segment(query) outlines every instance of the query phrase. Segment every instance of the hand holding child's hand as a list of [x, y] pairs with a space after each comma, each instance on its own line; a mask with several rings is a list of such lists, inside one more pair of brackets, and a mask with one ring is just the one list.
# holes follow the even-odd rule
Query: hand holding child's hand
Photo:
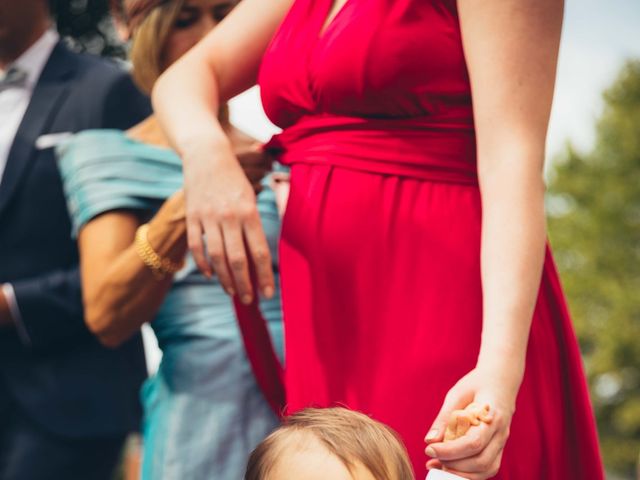
[[[517, 388], [510, 388], [510, 383], [495, 372], [474, 369], [464, 377], [448, 392], [441, 410], [425, 440], [428, 445], [426, 452], [432, 459], [427, 462], [427, 469], [442, 468], [449, 472], [470, 480], [485, 480], [494, 476], [499, 470], [503, 449], [509, 434], [509, 428], [514, 409]], [[491, 410], [486, 410], [487, 405], [491, 405]]]

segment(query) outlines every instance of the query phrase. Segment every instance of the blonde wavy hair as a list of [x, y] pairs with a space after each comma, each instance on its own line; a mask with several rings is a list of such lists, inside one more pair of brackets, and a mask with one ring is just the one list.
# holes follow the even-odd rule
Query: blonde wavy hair
[[173, 0], [152, 9], [140, 24], [132, 33], [132, 39], [130, 55], [130, 59], [133, 65], [133, 78], [140, 89], [149, 95], [157, 79], [167, 66], [165, 62], [165, 49], [167, 41], [185, 1], [186, 0]]
[[[167, 41], [173, 29], [179, 14], [186, 0], [171, 0], [153, 8], [134, 30], [131, 34], [131, 48], [129, 56], [132, 66], [132, 75], [136, 84], [145, 93], [149, 96], [156, 81], [163, 71], [169, 66], [166, 61], [165, 54]], [[228, 106], [221, 104], [218, 118], [223, 125], [228, 124], [229, 120]]]

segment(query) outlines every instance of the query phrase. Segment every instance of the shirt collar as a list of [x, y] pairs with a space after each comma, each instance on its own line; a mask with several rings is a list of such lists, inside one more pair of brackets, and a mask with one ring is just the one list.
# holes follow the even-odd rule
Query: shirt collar
[[26, 88], [32, 90], [35, 86], [55, 46], [59, 40], [59, 35], [55, 30], [49, 29], [33, 44], [15, 60], [12, 64], [8, 66], [7, 70], [12, 67], [16, 67], [27, 72]]

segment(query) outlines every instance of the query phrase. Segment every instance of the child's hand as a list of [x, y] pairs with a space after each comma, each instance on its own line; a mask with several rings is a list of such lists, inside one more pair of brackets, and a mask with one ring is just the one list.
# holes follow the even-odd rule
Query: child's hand
[[490, 409], [490, 405], [481, 405], [475, 402], [470, 404], [463, 410], [454, 410], [451, 414], [448, 421], [444, 437], [444, 441], [450, 441], [461, 437], [465, 435], [471, 426], [478, 426], [480, 422], [491, 423]]

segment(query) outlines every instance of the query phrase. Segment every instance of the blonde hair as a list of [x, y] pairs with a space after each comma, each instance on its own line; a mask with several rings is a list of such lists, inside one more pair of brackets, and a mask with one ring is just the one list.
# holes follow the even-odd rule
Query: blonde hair
[[301, 434], [313, 435], [330, 453], [334, 455], [352, 472], [357, 463], [361, 463], [377, 480], [413, 480], [414, 478], [406, 449], [397, 435], [393, 430], [363, 414], [344, 408], [329, 408], [325, 409], [307, 409], [286, 418], [283, 425], [260, 443], [252, 453], [249, 459], [244, 480], [265, 480], [281, 458], [285, 455], [291, 439]]
[[164, 63], [164, 53], [167, 41], [185, 0], [173, 0], [152, 9], [132, 33], [132, 42], [130, 54], [130, 59], [133, 65], [133, 78], [140, 89], [146, 93], [150, 93], [156, 80], [167, 66]]
[[[156, 81], [163, 71], [169, 66], [165, 64], [165, 50], [168, 38], [172, 31], [179, 14], [186, 0], [171, 0], [152, 9], [131, 34], [132, 38], [130, 57], [132, 64], [132, 75], [137, 86], [145, 93], [149, 95]], [[220, 105], [218, 118], [223, 125], [228, 124], [229, 114], [227, 105]]]

